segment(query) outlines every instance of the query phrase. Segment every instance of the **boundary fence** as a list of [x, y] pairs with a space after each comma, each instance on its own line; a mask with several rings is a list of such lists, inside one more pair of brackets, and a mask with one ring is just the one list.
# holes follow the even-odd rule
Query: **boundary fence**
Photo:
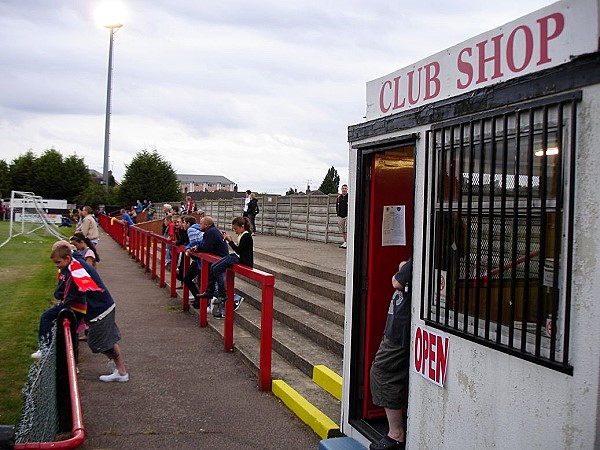
[[[289, 237], [327, 243], [342, 243], [343, 239], [339, 230], [336, 209], [337, 194], [321, 195], [308, 195], [262, 196], [257, 198], [260, 211], [255, 220], [258, 233]], [[235, 198], [233, 199], [209, 200], [200, 200], [197, 205], [204, 210], [205, 214], [212, 217], [219, 228], [229, 228], [234, 217], [242, 215], [245, 198]], [[163, 216], [161, 204], [158, 204], [155, 218], [162, 218]], [[169, 204], [177, 205], [178, 201]]]

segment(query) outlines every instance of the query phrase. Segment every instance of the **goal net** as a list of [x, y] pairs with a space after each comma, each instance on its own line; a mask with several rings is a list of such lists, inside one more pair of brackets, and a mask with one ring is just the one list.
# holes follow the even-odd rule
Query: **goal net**
[[24, 236], [41, 231], [49, 234], [61, 240], [64, 236], [58, 231], [57, 226], [61, 223], [62, 215], [53, 211], [62, 209], [66, 210], [67, 205], [66, 200], [45, 200], [31, 192], [12, 191], [10, 201], [5, 207], [7, 208], [8, 228], [8, 235], [0, 245], [2, 247], [13, 238], [20, 236]]

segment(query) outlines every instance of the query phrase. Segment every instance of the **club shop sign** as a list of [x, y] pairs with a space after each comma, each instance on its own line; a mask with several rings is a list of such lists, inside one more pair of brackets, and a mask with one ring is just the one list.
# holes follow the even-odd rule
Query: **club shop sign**
[[418, 326], [415, 331], [413, 355], [413, 366], [415, 371], [420, 375], [433, 383], [443, 387], [445, 383], [448, 362], [449, 340], [447, 336], [435, 331], [429, 330]]
[[419, 62], [367, 83], [367, 110], [366, 119], [370, 120], [389, 115], [462, 94], [466, 92], [562, 64], [576, 56], [598, 51], [598, 0], [567, 0], [554, 4], [436, 54]]

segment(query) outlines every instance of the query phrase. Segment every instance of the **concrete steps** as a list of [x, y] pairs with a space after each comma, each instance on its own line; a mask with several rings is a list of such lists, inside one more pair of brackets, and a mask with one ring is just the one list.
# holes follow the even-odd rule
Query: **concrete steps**
[[[343, 351], [344, 297], [344, 274], [332, 269], [312, 267], [305, 263], [260, 250], [255, 248], [255, 267], [275, 275], [272, 370], [272, 380], [279, 380], [272, 391], [318, 434], [324, 438], [338, 435], [341, 412], [341, 401], [329, 392], [340, 391]], [[234, 328], [234, 349], [257, 375], [259, 363], [259, 350], [261, 294], [260, 287], [240, 277], [235, 278], [236, 291], [246, 299], [235, 313]], [[209, 314], [209, 326], [223, 335], [224, 320], [214, 320]]]

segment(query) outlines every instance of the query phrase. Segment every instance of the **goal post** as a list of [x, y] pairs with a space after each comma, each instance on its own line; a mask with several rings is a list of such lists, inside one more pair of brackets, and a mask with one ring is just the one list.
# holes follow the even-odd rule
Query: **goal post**
[[2, 247], [14, 237], [34, 233], [42, 229], [47, 233], [59, 239], [63, 238], [62, 234], [58, 232], [57, 225], [61, 223], [62, 215], [56, 211], [66, 211], [67, 207], [67, 200], [46, 200], [32, 192], [16, 191], [12, 191], [10, 201], [8, 205], [9, 212], [8, 216], [9, 222], [8, 237], [0, 245]]

